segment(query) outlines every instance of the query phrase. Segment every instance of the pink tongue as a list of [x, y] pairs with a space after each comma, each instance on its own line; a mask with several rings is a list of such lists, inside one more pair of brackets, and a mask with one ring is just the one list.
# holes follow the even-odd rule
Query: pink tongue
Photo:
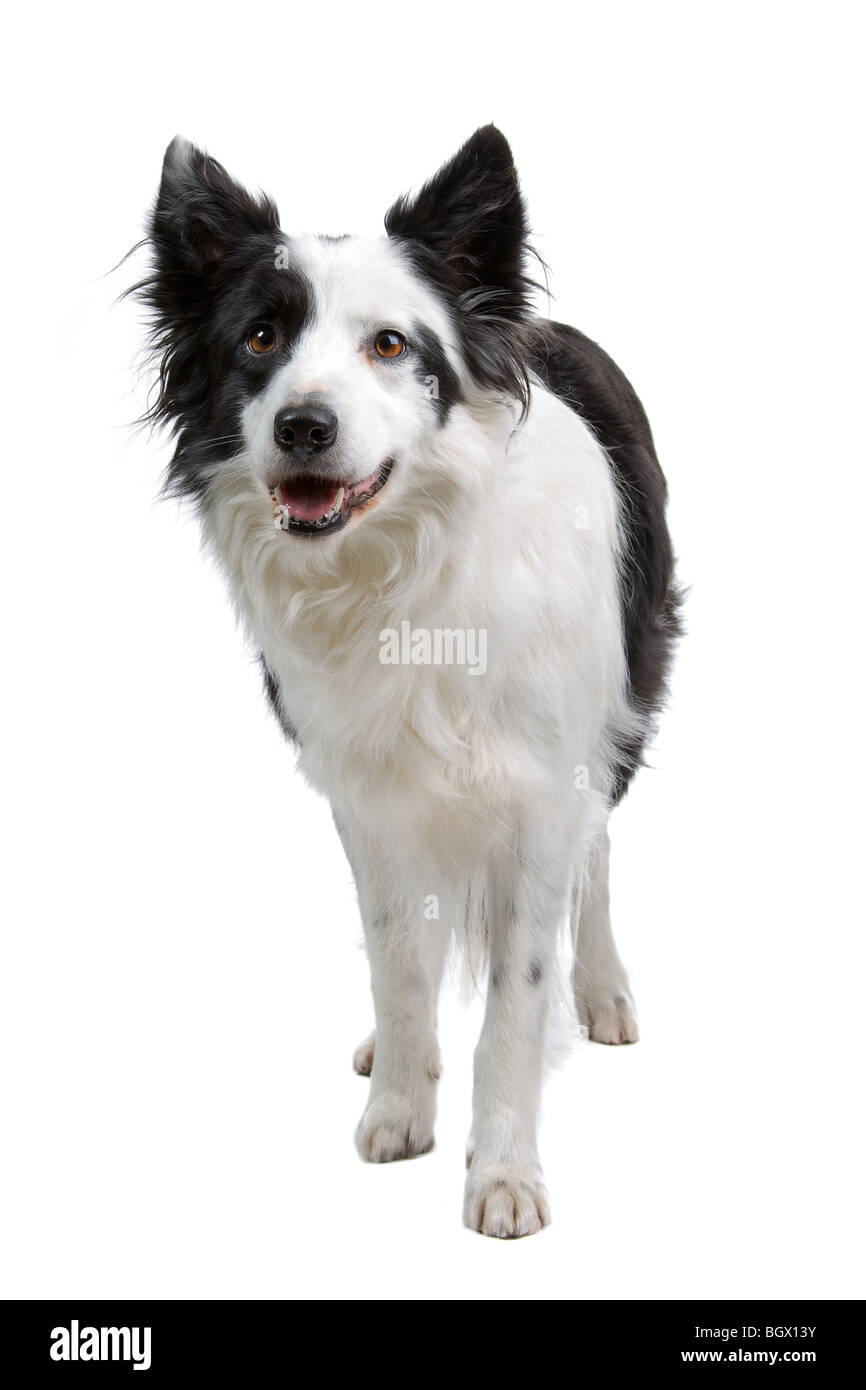
[[301, 478], [281, 485], [280, 492], [282, 502], [289, 507], [292, 514], [302, 520], [315, 520], [324, 515], [332, 508], [337, 498], [338, 488], [326, 481], [313, 478]]

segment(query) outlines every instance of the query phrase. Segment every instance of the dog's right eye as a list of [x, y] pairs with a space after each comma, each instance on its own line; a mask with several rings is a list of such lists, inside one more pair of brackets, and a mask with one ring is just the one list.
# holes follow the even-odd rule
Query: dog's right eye
[[268, 325], [259, 325], [249, 335], [247, 342], [248, 349], [257, 355], [271, 352], [276, 345], [277, 339], [276, 333], [273, 328]]

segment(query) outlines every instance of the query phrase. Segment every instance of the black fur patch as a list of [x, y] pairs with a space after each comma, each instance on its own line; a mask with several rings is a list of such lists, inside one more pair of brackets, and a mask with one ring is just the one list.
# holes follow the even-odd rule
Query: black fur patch
[[[530, 367], [548, 388], [586, 420], [610, 456], [621, 504], [627, 541], [620, 583], [620, 599], [632, 704], [651, 720], [663, 703], [674, 642], [682, 630], [678, 611], [682, 597], [674, 579], [674, 558], [665, 518], [667, 490], [644, 409], [631, 384], [609, 356], [585, 335], [563, 324], [537, 322], [531, 335]], [[640, 762], [644, 739], [620, 743], [614, 801], [620, 800]]]
[[542, 962], [537, 958], [533, 957], [529, 965], [527, 976], [529, 984], [533, 986], [537, 986], [543, 977], [544, 969]]
[[[301, 329], [315, 311], [312, 289], [300, 270], [291, 264], [290, 245], [280, 233], [276, 206], [266, 197], [255, 198], [232, 180], [220, 164], [184, 141], [173, 141], [166, 153], [161, 184], [148, 229], [153, 256], [152, 274], [131, 289], [152, 312], [151, 349], [159, 361], [158, 397], [148, 413], [149, 421], [169, 424], [178, 439], [166, 482], [169, 494], [203, 497], [212, 465], [239, 452], [241, 406], [266, 385], [273, 372], [286, 360]], [[278, 331], [278, 347], [272, 353], [256, 355], [247, 348], [248, 333], [261, 322], [271, 323]], [[288, 266], [277, 265], [277, 248], [288, 248]]]
[[469, 369], [478, 384], [528, 405], [524, 334], [533, 282], [525, 275], [527, 221], [510, 147], [502, 134], [491, 124], [476, 131], [455, 156], [413, 197], [402, 196], [386, 214], [385, 229], [404, 249], [418, 271], [439, 292], [455, 321]]
[[286, 739], [291, 743], [300, 746], [300, 741], [297, 731], [285, 713], [280, 696], [280, 684], [266, 663], [265, 656], [261, 653], [259, 658], [262, 670], [265, 692], [272, 711], [275, 716]]
[[436, 410], [440, 426], [444, 425], [452, 407], [461, 400], [460, 386], [456, 376], [446, 357], [444, 349], [437, 335], [425, 325], [413, 324], [411, 332], [413, 369], [425, 391], [429, 391]]

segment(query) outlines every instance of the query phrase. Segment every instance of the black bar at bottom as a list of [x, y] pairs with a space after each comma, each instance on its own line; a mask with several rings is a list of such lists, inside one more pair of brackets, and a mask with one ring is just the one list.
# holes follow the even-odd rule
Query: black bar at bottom
[[[66, 1301], [10, 1301], [0, 1305], [3, 1347], [12, 1351], [20, 1374], [15, 1385], [61, 1383], [70, 1377], [126, 1377], [145, 1384], [192, 1376], [195, 1385], [228, 1377], [235, 1385], [257, 1384], [259, 1376], [292, 1377], [312, 1363], [313, 1371], [338, 1372], [341, 1362], [375, 1375], [374, 1366], [410, 1368], [413, 1316], [370, 1313], [355, 1334], [342, 1313], [335, 1314], [332, 1334], [320, 1315], [312, 1323], [303, 1303], [276, 1301]], [[525, 1354], [541, 1368], [550, 1359], [553, 1369], [565, 1356], [575, 1377], [600, 1361], [614, 1371], [667, 1372], [675, 1367], [694, 1374], [699, 1367], [781, 1370], [791, 1373], [826, 1372], [857, 1364], [856, 1353], [864, 1341], [861, 1301], [842, 1301], [672, 1301], [575, 1302], [566, 1323], [534, 1312], [511, 1322], [500, 1343], [480, 1331], [478, 1320], [488, 1316], [495, 1324], [503, 1315], [495, 1310], [473, 1314], [477, 1352], [500, 1345], [494, 1360]], [[447, 1347], [463, 1345], [442, 1330], [432, 1337], [427, 1313], [415, 1352], [434, 1375], [451, 1376]], [[470, 1370], [465, 1351], [456, 1350], [462, 1370]], [[381, 1336], [381, 1349], [370, 1345]]]

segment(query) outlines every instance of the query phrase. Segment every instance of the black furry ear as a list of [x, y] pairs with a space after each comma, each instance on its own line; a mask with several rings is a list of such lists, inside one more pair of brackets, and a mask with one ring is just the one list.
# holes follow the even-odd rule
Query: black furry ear
[[528, 230], [525, 208], [510, 147], [501, 132], [493, 124], [478, 129], [463, 146], [414, 197], [402, 196], [386, 214], [385, 225], [388, 235], [403, 242], [416, 265], [447, 297], [458, 317], [469, 352], [469, 366], [481, 384], [513, 394], [526, 406], [528, 388], [521, 329], [529, 314], [529, 299], [535, 283], [525, 275]]
[[150, 237], [158, 256], [189, 273], [203, 273], [216, 268], [238, 243], [257, 233], [275, 234], [280, 229], [276, 206], [265, 196], [256, 198], [230, 177], [222, 165], [184, 138], [177, 136], [166, 149], [160, 187], [150, 222]]
[[276, 206], [264, 196], [256, 197], [233, 181], [222, 166], [186, 140], [176, 136], [165, 153], [160, 189], [147, 226], [147, 242], [153, 255], [150, 273], [127, 291], [145, 305], [151, 316], [149, 348], [159, 365], [158, 395], [144, 417], [152, 423], [167, 422], [176, 430], [199, 427], [206, 416], [209, 386], [207, 362], [208, 324], [224, 272], [229, 275], [252, 238], [266, 236], [272, 246], [278, 241], [279, 224]]
[[477, 130], [455, 155], [428, 181], [414, 198], [400, 197], [386, 214], [385, 225], [389, 235], [413, 241], [428, 251], [428, 269], [453, 295], [464, 295], [482, 287], [501, 290], [500, 311], [518, 315], [524, 311], [527, 283], [522, 272], [528, 231], [525, 211], [511, 150], [503, 134], [490, 124]]

